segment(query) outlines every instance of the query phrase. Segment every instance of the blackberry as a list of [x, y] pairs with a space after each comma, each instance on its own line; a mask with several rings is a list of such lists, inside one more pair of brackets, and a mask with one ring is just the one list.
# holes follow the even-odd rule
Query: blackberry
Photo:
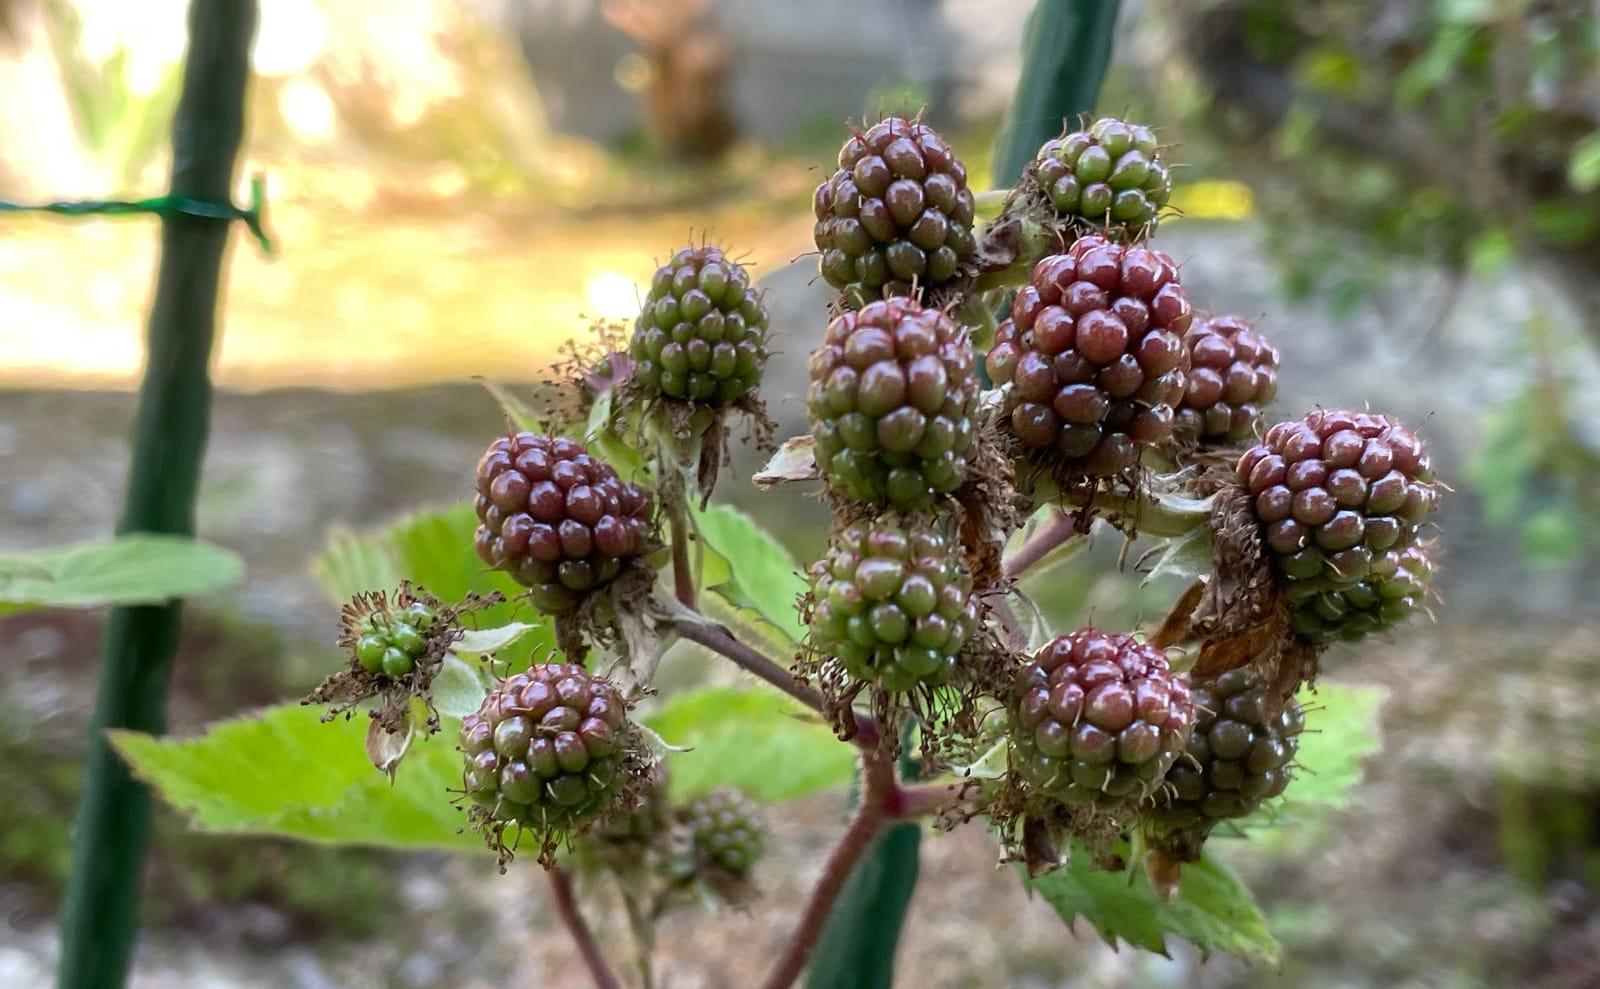
[[1252, 437], [1263, 407], [1276, 395], [1279, 351], [1239, 316], [1221, 316], [1194, 322], [1183, 338], [1190, 360], [1186, 391], [1176, 414], [1174, 435], [1185, 441], [1217, 445], [1240, 442]]
[[1366, 576], [1354, 583], [1320, 590], [1317, 581], [1296, 582], [1289, 587], [1289, 597], [1296, 606], [1290, 623], [1294, 630], [1312, 641], [1322, 642], [1337, 638], [1354, 642], [1367, 634], [1397, 626], [1424, 609], [1434, 571], [1434, 563], [1427, 547], [1415, 545], [1399, 549], [1390, 549], [1375, 557]]
[[1189, 739], [1196, 714], [1188, 683], [1171, 672], [1164, 652], [1126, 635], [1086, 628], [1049, 641], [1017, 675], [1011, 731], [1013, 768], [1039, 793], [1063, 803], [1109, 809], [1137, 803], [1153, 793]]
[[397, 678], [407, 675], [415, 668], [417, 661], [428, 649], [436, 617], [435, 608], [422, 601], [414, 601], [399, 611], [373, 610], [362, 619], [354, 648], [357, 661], [367, 672]]
[[1423, 589], [1433, 569], [1419, 542], [1419, 530], [1435, 509], [1440, 494], [1426, 449], [1416, 436], [1389, 416], [1318, 409], [1301, 420], [1277, 423], [1238, 461], [1237, 476], [1251, 500], [1267, 553], [1284, 580], [1293, 609], [1293, 628], [1314, 642], [1356, 638], [1404, 619], [1421, 604]]
[[728, 259], [718, 246], [681, 248], [668, 263], [656, 271], [636, 324], [629, 351], [635, 362], [635, 377], [650, 389], [671, 398], [720, 405], [732, 403], [757, 389], [765, 364], [768, 317], [743, 266]]
[[927, 522], [889, 518], [851, 524], [836, 534], [826, 555], [811, 567], [812, 593], [811, 646], [822, 655], [836, 660], [845, 673], [862, 681], [875, 683], [888, 692], [906, 692], [920, 685], [938, 685], [948, 680], [960, 650], [978, 624], [977, 604], [971, 593], [972, 580], [961, 564], [959, 547]]
[[620, 573], [623, 563], [648, 551], [651, 501], [648, 491], [620, 480], [612, 466], [589, 455], [583, 445], [573, 440], [524, 432], [495, 439], [477, 466], [475, 508], [480, 522], [475, 539], [476, 552], [487, 565], [505, 571], [528, 589], [534, 605], [550, 615], [571, 611], [589, 593], [609, 583]]
[[844, 312], [829, 325], [824, 343], [811, 354], [807, 412], [814, 435], [817, 462], [832, 490], [850, 500], [908, 510], [928, 510], [939, 495], [955, 491], [966, 479], [980, 388], [972, 345], [966, 332], [943, 312], [907, 299], [893, 298], [870, 303], [857, 312]]
[[937, 288], [956, 279], [975, 254], [973, 194], [967, 186], [966, 169], [940, 135], [919, 121], [890, 116], [846, 141], [838, 156], [838, 171], [815, 190], [815, 241], [821, 253], [820, 272], [829, 285], [841, 291], [846, 308], [855, 308], [886, 295], [911, 295], [913, 283], [923, 289]]
[[744, 876], [764, 852], [764, 834], [757, 808], [751, 800], [737, 790], [725, 787], [710, 791], [691, 800], [677, 811], [676, 816], [688, 841], [688, 855], [696, 871], [713, 868], [728, 876]]
[[1172, 191], [1171, 175], [1150, 128], [1111, 117], [1101, 117], [1085, 128], [1045, 142], [1025, 176], [1060, 217], [1082, 220], [1121, 239], [1152, 230]]
[[1268, 691], [1248, 667], [1226, 672], [1212, 682], [1194, 684], [1192, 692], [1198, 719], [1187, 747], [1187, 758], [1180, 758], [1166, 774], [1170, 788], [1148, 816], [1159, 832], [1189, 832], [1198, 840], [1219, 821], [1250, 816], [1265, 802], [1282, 794], [1291, 779], [1291, 767], [1304, 726], [1304, 712], [1293, 698], [1274, 716], [1268, 716], [1272, 707]]
[[515, 823], [545, 834], [579, 832], [615, 806], [627, 790], [629, 756], [636, 745], [621, 696], [614, 685], [571, 663], [537, 664], [506, 679], [484, 699], [478, 711], [463, 718], [460, 732], [461, 746], [466, 755], [465, 794], [473, 805], [474, 824], [482, 827]]
[[1123, 246], [1098, 235], [1080, 239], [1064, 254], [1046, 257], [1034, 267], [1029, 284], [1019, 291], [986, 359], [990, 377], [1002, 388], [1008, 428], [1029, 452], [1059, 465], [1065, 475], [1110, 476], [1135, 465], [1141, 446], [1159, 444], [1172, 434], [1176, 406], [1184, 392], [1189, 358], [1182, 342], [1193, 316], [1173, 261], [1163, 253], [1141, 245]]

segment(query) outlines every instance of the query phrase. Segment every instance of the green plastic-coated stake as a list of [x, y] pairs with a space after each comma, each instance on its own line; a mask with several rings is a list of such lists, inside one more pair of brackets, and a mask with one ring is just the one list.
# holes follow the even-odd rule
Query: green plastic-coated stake
[[[72, 866], [62, 918], [61, 989], [114, 989], [125, 984], [139, 923], [140, 884], [150, 827], [149, 792], [114, 755], [105, 738], [107, 728], [124, 728], [153, 733], [164, 731], [168, 682], [180, 628], [180, 605], [116, 608], [110, 613], [104, 630], [96, 707], [91, 723], [84, 786], [76, 816]], [[192, 535], [201, 460], [207, 435], [212, 388], [209, 373], [221, 268], [233, 219], [172, 212], [162, 214], [161, 262], [147, 330], [146, 362], [134, 428], [132, 459], [124, 511], [116, 531]], [[171, 196], [189, 201], [221, 203], [229, 199], [243, 127], [249, 50], [257, 18], [257, 0], [193, 0], [188, 13], [189, 41], [182, 92], [173, 122]]]
[[1063, 122], [1093, 110], [1110, 57], [1119, 9], [1119, 0], [1038, 0], [1025, 28], [1021, 76], [995, 144], [993, 176], [997, 185], [1012, 186], [1045, 141], [1062, 133]]

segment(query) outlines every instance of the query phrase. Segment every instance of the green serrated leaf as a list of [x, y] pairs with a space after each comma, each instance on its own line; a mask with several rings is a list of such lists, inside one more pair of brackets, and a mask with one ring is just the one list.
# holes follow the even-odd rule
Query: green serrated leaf
[[479, 376], [476, 380], [485, 388], [500, 406], [508, 421], [518, 429], [539, 432], [546, 431], [543, 422], [523, 401], [499, 383]]
[[513, 622], [497, 627], [466, 630], [451, 646], [452, 652], [470, 655], [484, 655], [512, 647], [528, 636], [544, 630], [545, 623], [534, 624]]
[[0, 614], [38, 607], [81, 607], [156, 604], [175, 598], [199, 595], [236, 584], [244, 575], [243, 559], [233, 552], [214, 545], [172, 535], [136, 533], [110, 540], [79, 544], [26, 554], [0, 557]]
[[807, 972], [806, 989], [892, 989], [895, 951], [918, 878], [922, 827], [915, 822], [895, 824], [876, 837], [854, 869], [828, 917]]
[[1378, 712], [1384, 693], [1382, 688], [1323, 683], [1313, 692], [1303, 692], [1300, 699], [1306, 710], [1306, 730], [1301, 734], [1295, 762], [1297, 769], [1286, 795], [1287, 806], [1312, 805], [1335, 808], [1349, 805], [1362, 776], [1361, 762], [1379, 749], [1377, 730]]
[[1075, 845], [1067, 864], [1043, 877], [1023, 880], [1026, 887], [1042, 896], [1070, 926], [1078, 916], [1088, 921], [1113, 948], [1121, 942], [1166, 955], [1168, 936], [1191, 942], [1204, 955], [1221, 951], [1252, 961], [1277, 962], [1280, 950], [1251, 894], [1229, 870], [1209, 857], [1183, 866], [1178, 896], [1166, 903], [1153, 890], [1141, 867], [1124, 872], [1094, 870], [1088, 853]]
[[669, 744], [691, 749], [668, 758], [673, 798], [679, 800], [722, 785], [736, 787], [762, 803], [785, 801], [826, 789], [848, 785], [855, 765], [854, 749], [843, 743], [810, 711], [784, 695], [761, 688], [707, 687], [671, 696], [655, 711], [642, 719]]
[[797, 599], [807, 588], [797, 563], [785, 547], [743, 512], [723, 505], [713, 505], [704, 510], [693, 512], [695, 525], [706, 546], [730, 563], [728, 577], [716, 585], [731, 602], [753, 611], [796, 642], [805, 634], [797, 611]]
[[322, 723], [318, 708], [284, 704], [253, 716], [218, 723], [197, 739], [160, 738], [128, 731], [111, 732], [112, 743], [137, 776], [151, 784], [200, 830], [271, 835], [308, 841], [393, 848], [462, 850], [483, 847], [477, 835], [456, 833], [466, 825], [465, 814], [452, 806], [450, 791], [461, 787], [462, 763], [455, 741], [460, 722], [444, 718], [440, 733], [414, 740], [392, 783], [369, 763], [366, 752], [367, 719], [359, 717]]

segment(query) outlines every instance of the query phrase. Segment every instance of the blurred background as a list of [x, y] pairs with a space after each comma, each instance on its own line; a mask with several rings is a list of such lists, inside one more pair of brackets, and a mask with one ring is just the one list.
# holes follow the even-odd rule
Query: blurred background
[[[1438, 619], [1325, 661], [1330, 679], [1386, 684], [1382, 742], [1356, 806], [1230, 848], [1284, 945], [1283, 970], [1262, 972], [1174, 947], [1171, 958], [1109, 951], [1087, 929], [1071, 938], [1047, 904], [1027, 900], [979, 827], [924, 844], [923, 880], [900, 955], [901, 984], [936, 987], [1267, 986], [1590, 988], [1600, 983], [1600, 3], [1584, 0], [1129, 0], [1098, 109], [1151, 122], [1185, 167], [1157, 244], [1178, 259], [1196, 308], [1256, 319], [1285, 355], [1277, 411], [1366, 404], [1418, 424], [1447, 483]], [[799, 431], [805, 356], [824, 323], [812, 259], [810, 192], [829, 172], [847, 121], [918, 108], [957, 145], [979, 190], [1010, 184], [989, 170], [990, 148], [1015, 80], [1028, 0], [273, 0], [263, 6], [242, 178], [265, 173], [274, 257], [234, 241], [200, 534], [244, 553], [251, 573], [240, 590], [190, 610], [172, 698], [174, 732], [303, 693], [331, 664], [336, 615], [304, 572], [332, 526], [375, 527], [407, 509], [465, 498], [476, 458], [502, 417], [474, 374], [533, 390], [558, 346], [599, 318], [629, 319], [657, 260], [706, 233], [745, 256], [768, 287], [780, 356], [764, 388], [787, 433]], [[176, 814], [159, 810], [136, 987], [581, 986], [566, 942], [531, 875], [495, 876], [492, 861], [371, 853], [186, 834]], [[108, 535], [120, 502], [158, 227], [148, 220], [74, 222], [10, 215], [0, 221], [0, 553]], [[162, 189], [184, 37], [183, 0], [0, 0], [0, 200], [152, 196]], [[93, 676], [98, 615], [42, 612], [0, 621], [0, 985], [48, 985]], [[747, 986], [780, 936], [840, 818], [837, 798], [806, 801], [774, 823], [777, 847], [757, 875], [769, 895], [747, 913], [673, 916], [659, 936], [663, 986]], [[1112, 547], [1053, 573], [1040, 602], [1060, 624], [1148, 621], [1169, 602], [1108, 565]], [[803, 561], [826, 536], [821, 509], [801, 494], [761, 495], [735, 477], [719, 493], [775, 526]], [[622, 944], [621, 917], [601, 913], [600, 939]]]

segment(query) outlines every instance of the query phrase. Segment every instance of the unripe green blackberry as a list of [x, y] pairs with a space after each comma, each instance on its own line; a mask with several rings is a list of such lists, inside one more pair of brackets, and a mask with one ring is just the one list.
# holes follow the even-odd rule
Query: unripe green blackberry
[[1317, 409], [1302, 420], [1277, 423], [1238, 462], [1237, 475], [1261, 524], [1262, 540], [1294, 603], [1294, 629], [1317, 643], [1337, 637], [1353, 639], [1406, 618], [1417, 606], [1433, 568], [1419, 546], [1419, 530], [1435, 509], [1440, 494], [1427, 453], [1419, 439], [1390, 416]]
[[1049, 641], [1017, 675], [1012, 715], [1012, 767], [1039, 793], [1069, 805], [1089, 805], [1105, 809], [1136, 803], [1153, 793], [1189, 739], [1196, 716], [1188, 682], [1172, 673], [1164, 653], [1129, 636], [1087, 628]]
[[942, 137], [919, 121], [889, 116], [846, 141], [839, 154], [837, 172], [817, 188], [814, 197], [815, 241], [821, 252], [820, 269], [823, 278], [842, 293], [844, 304], [852, 308], [889, 295], [911, 295], [913, 281], [921, 289], [936, 288], [954, 279], [975, 254], [973, 193], [968, 188], [965, 168]]
[[807, 412], [814, 435], [816, 460], [831, 489], [845, 498], [864, 503], [886, 503], [899, 510], [927, 510], [939, 495], [955, 491], [966, 478], [980, 388], [970, 336], [943, 312], [908, 299], [892, 298], [869, 303], [858, 312], [844, 312], [828, 326], [824, 343], [811, 354]]
[[709, 867], [733, 877], [745, 875], [761, 857], [764, 850], [764, 834], [758, 811], [754, 803], [738, 790], [723, 787], [710, 791], [692, 799], [677, 811], [676, 816], [688, 840], [686, 852], [696, 871]]
[[1424, 609], [1434, 571], [1434, 563], [1426, 545], [1414, 545], [1399, 549], [1390, 549], [1375, 557], [1365, 578], [1346, 585], [1324, 586], [1317, 579], [1290, 584], [1288, 595], [1296, 606], [1290, 623], [1295, 631], [1318, 643], [1338, 638], [1353, 642], [1367, 634], [1397, 626]]
[[1197, 711], [1197, 722], [1187, 747], [1187, 757], [1176, 761], [1166, 776], [1169, 788], [1148, 816], [1158, 831], [1194, 830], [1200, 838], [1218, 821], [1247, 817], [1265, 802], [1282, 794], [1289, 782], [1299, 736], [1304, 728], [1304, 711], [1292, 697], [1276, 716], [1269, 717], [1270, 699], [1258, 676], [1245, 666], [1224, 673], [1213, 682], [1194, 684], [1192, 694]]
[[731, 404], [757, 388], [768, 356], [765, 347], [768, 318], [743, 266], [727, 258], [718, 246], [681, 248], [668, 263], [657, 270], [635, 325], [630, 351], [635, 363], [635, 379], [671, 398], [717, 405]]
[[960, 547], [928, 522], [890, 517], [851, 524], [835, 534], [827, 553], [811, 567], [812, 598], [811, 645], [821, 655], [835, 659], [847, 674], [891, 692], [906, 692], [920, 685], [937, 685], [947, 681], [961, 649], [978, 624], [971, 575], [962, 567]]
[[1168, 168], [1162, 160], [1156, 139], [1148, 127], [1108, 116], [1095, 120], [1087, 129], [1074, 131], [1044, 143], [1024, 179], [1032, 181], [1057, 213], [1065, 217], [1078, 217], [1120, 238], [1153, 229], [1161, 210], [1169, 200], [1173, 186]]
[[1174, 262], [1162, 252], [1140, 245], [1123, 246], [1098, 235], [1080, 238], [1065, 254], [1046, 257], [1034, 267], [1029, 284], [1020, 290], [986, 360], [990, 376], [1002, 388], [1009, 429], [1026, 448], [1071, 475], [1110, 476], [1135, 465], [1141, 446], [1159, 444], [1172, 434], [1175, 409], [1184, 392], [1188, 358], [1182, 339], [1193, 317]]
[[533, 604], [545, 613], [558, 614], [571, 610], [588, 594], [615, 579], [625, 561], [648, 551], [651, 498], [646, 490], [620, 480], [612, 466], [589, 455], [582, 445], [573, 440], [524, 432], [495, 439], [481, 459], [477, 467], [475, 508], [480, 522], [475, 539], [476, 552], [487, 565], [504, 571], [529, 589]]
[[462, 718], [460, 740], [466, 756], [465, 793], [475, 807], [475, 823], [517, 823], [546, 833], [579, 831], [611, 809], [627, 788], [626, 760], [636, 744], [623, 701], [615, 686], [571, 663], [537, 664], [506, 679], [485, 698], [477, 712]]
[[419, 657], [428, 649], [436, 617], [435, 609], [422, 601], [415, 601], [399, 611], [373, 610], [362, 619], [354, 649], [359, 664], [369, 672], [395, 678], [404, 676], [413, 670]]
[[1191, 361], [1185, 393], [1176, 414], [1174, 435], [1186, 441], [1213, 444], [1237, 443], [1252, 437], [1263, 407], [1276, 395], [1279, 351], [1239, 316], [1221, 316], [1193, 323], [1183, 339]]

